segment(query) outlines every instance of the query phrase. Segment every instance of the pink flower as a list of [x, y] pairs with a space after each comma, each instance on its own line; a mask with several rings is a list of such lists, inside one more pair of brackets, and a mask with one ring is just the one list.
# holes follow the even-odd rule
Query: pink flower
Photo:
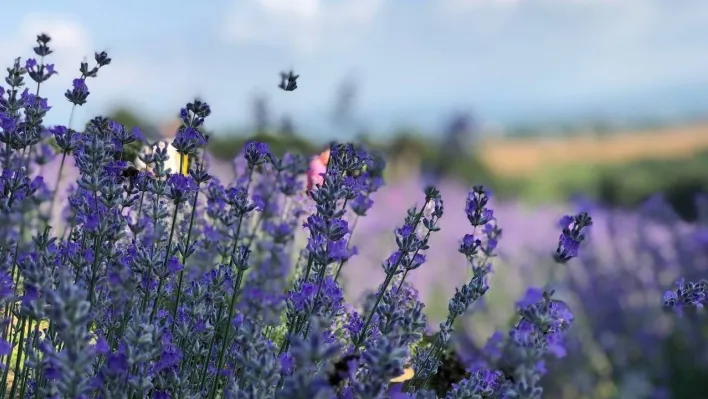
[[326, 171], [327, 165], [329, 158], [330, 152], [331, 151], [327, 150], [322, 153], [312, 158], [309, 165], [309, 169], [307, 173], [307, 191], [311, 190], [316, 184], [323, 184], [323, 175]]

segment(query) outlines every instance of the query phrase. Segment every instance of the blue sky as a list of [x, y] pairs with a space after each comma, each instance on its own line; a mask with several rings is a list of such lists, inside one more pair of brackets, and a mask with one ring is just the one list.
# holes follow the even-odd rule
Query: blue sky
[[[590, 117], [681, 117], [708, 109], [708, 0], [284, 0], [137, 1], [37, 0], [30, 2], [10, 2], [3, 7], [3, 23], [0, 29], [0, 61], [6, 66], [16, 55], [29, 56], [35, 35], [43, 30], [54, 37], [56, 52], [51, 58], [60, 72], [42, 92], [55, 102], [48, 122], [66, 123], [70, 108], [61, 95], [78, 71], [78, 62], [95, 50], [108, 50], [114, 62], [94, 81], [90, 81], [91, 99], [76, 116], [79, 121], [126, 102], [156, 120], [168, 118], [197, 94], [212, 105], [211, 127], [219, 129], [250, 124], [253, 96], [266, 96], [276, 116], [287, 114], [317, 135], [326, 134], [336, 89], [347, 79], [358, 83], [354, 115], [362, 126], [376, 129], [415, 124], [427, 129], [437, 127], [453, 110], [472, 110], [485, 126], [505, 126], [517, 121]], [[288, 94], [277, 89], [279, 71], [292, 67], [301, 74], [299, 90]]]

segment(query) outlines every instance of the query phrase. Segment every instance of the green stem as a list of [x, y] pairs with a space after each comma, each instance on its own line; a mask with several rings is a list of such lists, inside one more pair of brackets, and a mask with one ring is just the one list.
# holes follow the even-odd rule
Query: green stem
[[10, 157], [11, 153], [10, 148], [10, 144], [8, 143], [7, 142], [5, 150], [5, 154], [3, 168], [5, 170], [9, 169], [10, 165]]
[[89, 285], [89, 303], [93, 306], [94, 292], [94, 288], [96, 280], [98, 270], [99, 256], [99, 245], [102, 240], [101, 234], [96, 234], [94, 241], [93, 252], [94, 260], [91, 271], [91, 277]]
[[[15, 249], [13, 254], [13, 258], [11, 274], [11, 278], [14, 283], [14, 286], [17, 287], [19, 286], [19, 270], [17, 268], [17, 263], [20, 241], [17, 241], [15, 245]], [[11, 309], [14, 304], [7, 304], [5, 311], [5, 319], [9, 318], [11, 314]], [[8, 326], [8, 335], [10, 334], [11, 328], [11, 322]], [[18, 274], [16, 282], [15, 280], [15, 273]]]
[[[5, 398], [6, 389], [8, 388], [7, 384], [7, 380], [9, 376], [9, 372], [11, 368], [11, 358], [12, 352], [4, 359], [4, 368], [2, 380], [2, 384], [0, 384], [0, 398]], [[21, 328], [17, 329], [13, 332], [12, 329], [13, 325], [17, 326], [12, 322], [17, 319], [13, 318], [8, 326], [9, 330], [8, 335], [9, 335], [8, 340], [11, 343], [16, 343], [17, 336], [22, 328], [22, 319], [18, 320]]]
[[232, 322], [234, 315], [236, 300], [239, 294], [239, 293], [244, 271], [241, 267], [238, 269], [236, 282], [229, 307], [229, 316], [227, 320], [226, 330], [221, 348], [219, 354], [217, 364], [216, 372], [212, 386], [210, 398], [215, 399], [216, 397], [216, 393], [219, 380], [219, 372], [223, 366], [224, 356], [228, 345]]
[[[240, 292], [240, 288], [245, 270], [244, 264], [238, 267], [237, 277], [230, 304], [229, 311], [229, 316], [226, 321], [227, 323], [226, 330], [218, 359], [215, 377], [212, 386], [210, 398], [214, 399], [215, 397], [219, 380], [219, 373], [223, 365], [225, 351], [228, 345], [230, 332], [235, 309], [236, 300]], [[234, 247], [233, 245], [229, 264], [232, 268], [242, 223], [244, 214], [239, 216], [237, 228], [234, 238]], [[249, 190], [254, 170], [253, 168], [249, 168], [249, 172], [246, 187], [246, 193]]]
[[[186, 261], [188, 256], [184, 255], [182, 259], [182, 263], [183, 267], [179, 272], [178, 283], [174, 308], [173, 310], [172, 317], [173, 322], [171, 327], [171, 331], [173, 334], [175, 325], [176, 315], [177, 311], [181, 297], [181, 292], [183, 281], [184, 270], [186, 267]], [[185, 242], [185, 246], [184, 250], [187, 251], [189, 247], [192, 233], [194, 220], [196, 211], [199, 192], [199, 188], [198, 187], [192, 204], [192, 208], [187, 236]]]
[[[350, 247], [350, 244], [353, 233], [359, 219], [359, 218], [358, 214], [354, 219], [354, 220], [352, 224], [350, 236], [348, 237], [346, 245], [346, 250], [348, 251]], [[342, 269], [345, 262], [344, 260], [341, 260], [338, 265], [337, 270], [335, 274], [334, 280], [337, 281], [341, 272]]]
[[[383, 296], [398, 268], [404, 256], [399, 256], [397, 261], [393, 266], [391, 272], [387, 274], [383, 285], [377, 294], [377, 296], [373, 306], [368, 315], [361, 331], [354, 344], [357, 351], [360, 348], [364, 341], [366, 334], [368, 328], [380, 302]], [[423, 206], [417, 214], [412, 227], [413, 231], [415, 231], [419, 223], [425, 208], [428, 205], [429, 199], [423, 205]]]
[[[23, 370], [22, 380], [22, 384], [20, 389], [20, 393], [19, 397], [24, 399], [26, 390], [30, 368], [26, 366]], [[34, 329], [34, 333], [32, 341], [27, 343], [27, 348], [25, 353], [29, 353], [30, 347], [36, 347], [39, 334], [39, 330], [40, 322], [41, 321], [37, 320]], [[31, 319], [30, 324], [31, 326]]]
[[399, 294], [406, 277], [409, 271], [407, 268], [404, 273], [398, 286], [396, 292], [396, 294]]
[[[22, 351], [18, 350], [15, 361], [15, 364], [13, 372], [13, 380], [9, 396], [11, 398], [15, 398], [15, 394], [17, 387], [18, 380], [20, 379], [20, 375], [19, 371], [21, 363], [22, 355]], [[19, 339], [17, 342], [18, 349], [21, 346], [24, 339], [25, 325], [26, 321], [26, 317], [23, 316], [20, 325], [20, 334]]]
[[375, 302], [371, 310], [367, 316], [366, 320], [360, 333], [355, 343], [355, 350], [359, 349], [363, 343], [365, 336], [367, 330], [370, 323], [383, 296], [383, 294], [386, 290], [392, 279], [395, 273], [391, 273], [387, 274], [382, 287], [380, 291], [377, 295]]
[[[440, 334], [438, 334], [435, 340], [427, 351], [423, 361], [421, 364], [426, 365], [430, 358], [433, 354], [438, 352], [438, 348], [441, 344], [440, 339]], [[415, 386], [415, 384], [423, 378], [423, 382], [422, 386], [426, 386], [432, 373], [426, 373], [425, 377], [417, 373], [414, 377], [407, 385], [411, 387]], [[435, 362], [433, 359], [433, 363]]]
[[[147, 275], [146, 274], [145, 293], [141, 306], [141, 312], [143, 313], [146, 311], [149, 300], [150, 287], [150, 283], [152, 278], [153, 266], [152, 262], [150, 262]], [[158, 232], [157, 225], [157, 213], [155, 209], [157, 204], [159, 203], [159, 195], [155, 194], [154, 196], [152, 221], [154, 232], [153, 231], [153, 247], [156, 248], [156, 244], [154, 243], [158, 241], [157, 232]]]
[[[172, 240], [173, 240], [176, 223], [177, 218], [180, 204], [176, 203], [172, 218], [170, 232], [168, 240], [166, 252], [163, 263], [163, 273], [167, 266], [168, 260], [170, 256]], [[156, 296], [151, 313], [150, 318], [150, 323], [152, 323], [155, 315], [157, 311], [158, 304], [160, 299], [161, 292], [164, 282], [164, 278], [161, 274], [159, 281]]]
[[210, 359], [213, 352], [214, 345], [216, 340], [217, 331], [217, 327], [222, 315], [224, 306], [224, 301], [219, 306], [215, 322], [215, 327], [214, 332], [211, 338], [209, 347], [208, 354], [204, 362], [199, 386], [204, 387], [206, 383], [206, 378]]

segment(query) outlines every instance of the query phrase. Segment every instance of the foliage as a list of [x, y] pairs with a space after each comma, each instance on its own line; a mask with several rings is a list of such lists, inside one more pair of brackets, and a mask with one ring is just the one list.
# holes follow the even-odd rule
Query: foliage
[[[708, 191], [708, 180], [705, 171], [708, 166], [708, 153], [702, 152], [688, 159], [637, 162], [613, 168], [608, 168], [602, 172], [597, 187], [599, 199], [610, 204], [628, 207], [635, 206], [645, 200], [654, 193], [659, 192], [665, 193], [668, 201], [681, 216], [688, 220], [696, 220], [697, 214], [693, 200], [698, 193]], [[637, 182], [628, 187], [627, 182]]]

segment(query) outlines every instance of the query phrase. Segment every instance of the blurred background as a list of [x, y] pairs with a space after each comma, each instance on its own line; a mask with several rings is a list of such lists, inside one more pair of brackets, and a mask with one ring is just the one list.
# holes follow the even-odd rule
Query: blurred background
[[[708, 367], [705, 320], [678, 321], [660, 312], [661, 294], [679, 276], [706, 276], [707, 209], [696, 196], [708, 187], [708, 4], [703, 0], [666, 1], [654, 0], [236, 0], [149, 2], [128, 0], [117, 2], [36, 0], [30, 4], [5, 3], [0, 31], [0, 62], [8, 66], [16, 56], [30, 56], [36, 33], [47, 32], [56, 51], [50, 56], [59, 74], [42, 87], [53, 108], [46, 120], [51, 124], [68, 124], [71, 105], [62, 96], [78, 73], [79, 63], [95, 51], [107, 51], [114, 61], [88, 82], [92, 97], [72, 117], [73, 128], [98, 115], [109, 116], [153, 139], [170, 135], [178, 110], [196, 96], [210, 103], [214, 114], [208, 119], [212, 172], [224, 180], [234, 176], [231, 161], [247, 139], [268, 141], [275, 152], [320, 153], [330, 140], [361, 140], [387, 155], [387, 186], [378, 194], [373, 212], [354, 234], [361, 253], [349, 266], [348, 286], [351, 298], [369, 286], [364, 282], [393, 244], [390, 234], [427, 181], [440, 184], [449, 216], [440, 237], [434, 238], [429, 265], [413, 277], [435, 321], [444, 315], [447, 298], [466, 271], [454, 248], [469, 228], [459, 221], [466, 188], [480, 182], [493, 189], [497, 214], [506, 233], [490, 297], [471, 324], [477, 342], [483, 342], [495, 329], [507, 327], [515, 302], [527, 286], [553, 284], [573, 303], [579, 320], [569, 358], [555, 361], [548, 380], [549, 397], [624, 398], [708, 398], [705, 371]], [[592, 209], [596, 222], [585, 259], [562, 270], [554, 269], [548, 255], [555, 247], [558, 220], [566, 211]], [[301, 76], [295, 93], [278, 90], [279, 72], [292, 69]]]
[[[585, 194], [614, 205], [633, 206], [658, 190], [670, 192], [670, 200], [684, 218], [696, 217], [685, 197], [706, 184], [708, 129], [708, 3], [698, 0], [670, 2], [655, 0], [438, 0], [434, 1], [366, 0], [218, 0], [202, 3], [175, 0], [168, 8], [158, 3], [129, 0], [113, 4], [79, 0], [54, 1], [40, 0], [29, 4], [6, 4], [0, 38], [0, 59], [6, 66], [18, 55], [29, 56], [37, 32], [50, 33], [56, 52], [51, 57], [59, 74], [44, 87], [54, 107], [47, 122], [66, 125], [70, 108], [62, 94], [78, 74], [78, 63], [96, 51], [107, 50], [114, 62], [90, 83], [91, 100], [73, 115], [76, 126], [101, 113], [139, 127], [149, 136], [172, 122], [181, 106], [196, 96], [208, 101], [214, 111], [207, 124], [215, 136], [211, 146], [216, 157], [230, 160], [245, 139], [258, 135], [279, 149], [288, 148], [311, 153], [332, 139], [363, 139], [390, 153], [392, 174], [443, 172], [468, 182], [484, 182], [494, 187], [497, 195], [535, 201], [561, 201], [574, 194]], [[299, 89], [293, 94], [277, 89], [279, 72], [292, 68], [301, 75]]]

